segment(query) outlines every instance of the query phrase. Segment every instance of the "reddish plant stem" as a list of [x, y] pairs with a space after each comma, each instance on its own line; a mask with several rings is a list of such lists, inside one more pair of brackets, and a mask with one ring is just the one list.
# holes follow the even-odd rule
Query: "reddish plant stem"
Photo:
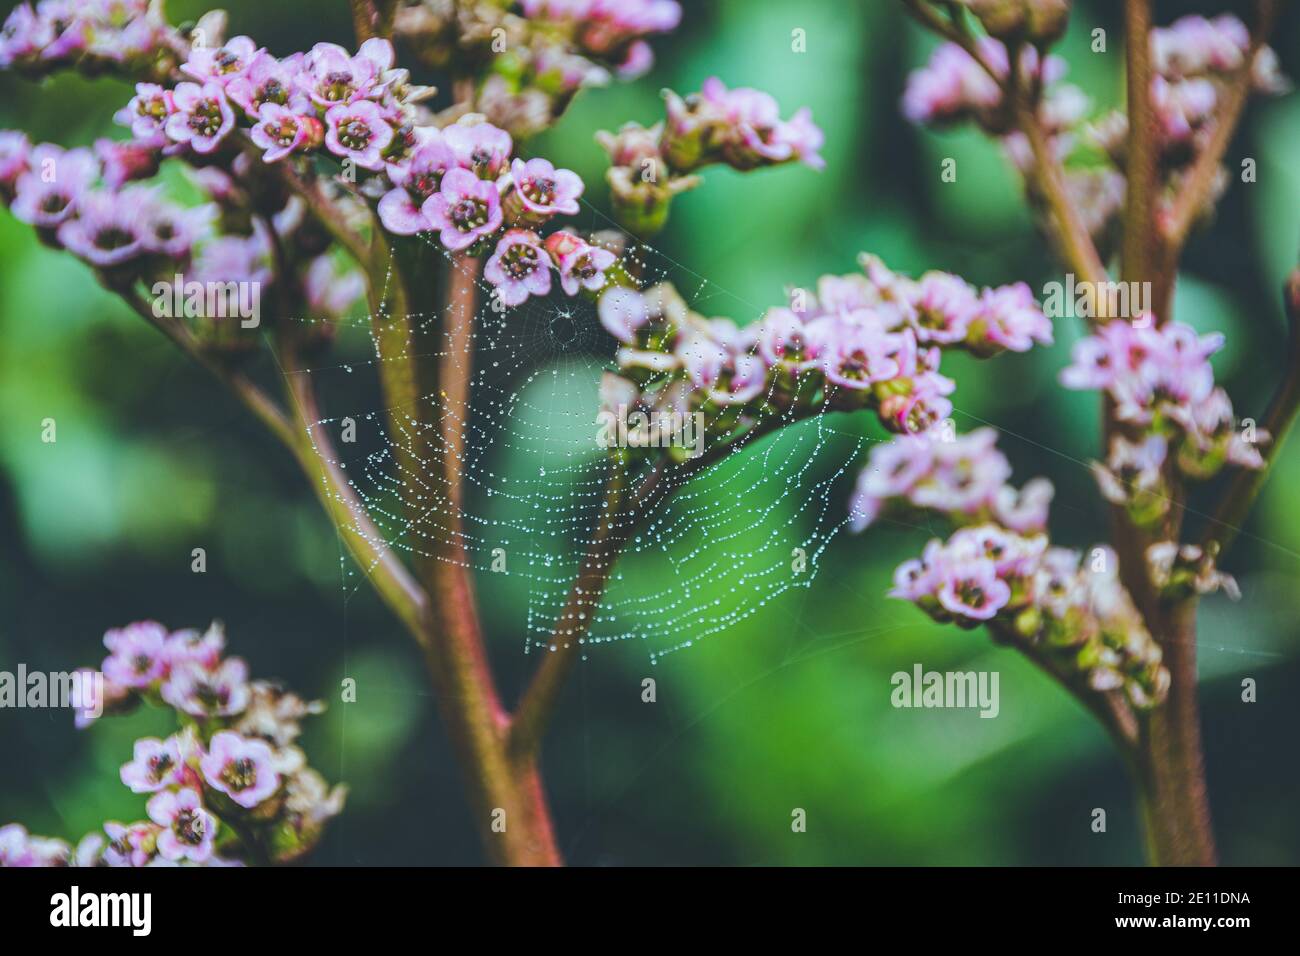
[[[1160, 644], [1171, 681], [1166, 701], [1143, 716], [1133, 766], [1142, 810], [1149, 862], [1156, 865], [1212, 865], [1216, 859], [1201, 746], [1196, 661], [1196, 600], [1186, 600], [1173, 605], [1163, 601], [1152, 585], [1147, 570], [1146, 551], [1156, 538], [1151, 531], [1136, 527], [1122, 507], [1113, 507], [1111, 522], [1120, 575], [1153, 638]], [[1155, 214], [1160, 188], [1157, 124], [1151, 101], [1152, 73], [1150, 35], [1153, 26], [1150, 0], [1127, 0], [1125, 7], [1129, 136], [1127, 172], [1128, 180], [1122, 270], [1124, 282], [1151, 282], [1154, 313], [1161, 325], [1171, 320], [1172, 290], [1177, 261], [1163, 250]], [[1169, 517], [1158, 538], [1177, 541], [1183, 512], [1183, 489], [1171, 473]], [[1103, 401], [1105, 443], [1123, 431], [1113, 400]]]
[[1163, 704], [1143, 716], [1136, 766], [1149, 862], [1162, 866], [1213, 866], [1217, 861], [1202, 752], [1197, 691], [1196, 638], [1196, 599], [1189, 599], [1147, 611], [1147, 626], [1159, 637], [1171, 680], [1169, 694]]
[[1159, 141], [1157, 121], [1151, 100], [1152, 72], [1150, 37], [1153, 25], [1150, 0], [1125, 0], [1126, 53], [1126, 82], [1129, 128], [1125, 166], [1127, 183], [1122, 278], [1127, 282], [1153, 279], [1157, 269], [1155, 223], [1155, 210], [1159, 189]]

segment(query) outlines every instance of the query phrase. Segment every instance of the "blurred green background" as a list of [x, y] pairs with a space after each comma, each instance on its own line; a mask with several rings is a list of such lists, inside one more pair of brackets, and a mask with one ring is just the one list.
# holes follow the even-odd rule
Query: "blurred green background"
[[[915, 610], [884, 598], [892, 568], [927, 540], [925, 530], [885, 526], [831, 540], [810, 586], [791, 589], [732, 627], [653, 666], [637, 642], [602, 647], [577, 669], [545, 748], [545, 773], [566, 858], [578, 864], [1132, 864], [1142, 860], [1135, 808], [1122, 764], [1083, 710], [1014, 653], [994, 648], [982, 634], [931, 627]], [[97, 286], [87, 268], [39, 245], [28, 228], [1, 213], [0, 238], [0, 669], [62, 670], [100, 660], [105, 628], [150, 616], [178, 628], [224, 619], [232, 647], [254, 670], [332, 703], [306, 734], [311, 762], [353, 795], [312, 861], [333, 864], [464, 864], [482, 860], [415, 648], [364, 585], [342, 579], [337, 540], [292, 462], [213, 382]], [[946, 269], [983, 284], [1059, 279], [997, 148], [973, 132], [932, 134], [911, 129], [897, 115], [904, 79], [934, 44], [886, 1], [689, 0], [682, 29], [657, 43], [657, 67], [640, 82], [584, 93], [558, 126], [529, 149], [583, 174], [595, 209], [608, 210], [594, 130], [661, 117], [660, 88], [692, 91], [709, 75], [773, 92], [787, 114], [807, 103], [827, 135], [826, 172], [790, 167], [747, 176], [710, 168], [705, 187], [680, 199], [657, 251], [707, 283], [708, 312], [751, 322], [789, 286], [852, 270], [857, 252], [870, 249], [900, 270]], [[1236, 605], [1217, 595], [1205, 601], [1200, 636], [1207, 757], [1216, 827], [1226, 864], [1300, 863], [1296, 732], [1300, 709], [1300, 443], [1290, 444], [1228, 563], [1245, 595]], [[1258, 159], [1258, 183], [1234, 182], [1213, 227], [1194, 240], [1178, 290], [1178, 319], [1229, 334], [1215, 367], [1242, 416], [1259, 415], [1278, 376], [1283, 326], [1278, 290], [1300, 242], [1300, 95], [1253, 104], [1229, 160]], [[1098, 536], [1104, 517], [1085, 463], [1098, 449], [1096, 396], [1064, 392], [1053, 383], [1079, 330], [1063, 321], [1054, 347], [985, 364], [945, 362], [959, 382], [957, 427], [996, 423], [1019, 483], [1038, 473], [1055, 480], [1054, 535], [1060, 543], [1083, 547]], [[136, 735], [166, 731], [157, 714], [138, 714], [78, 735], [65, 711], [0, 711], [0, 820], [73, 840], [107, 818], [138, 819], [144, 805], [116, 780]], [[112, 133], [111, 113], [130, 96], [124, 83], [63, 76], [40, 87], [0, 75], [0, 124], [70, 146]], [[231, 27], [282, 54], [326, 38], [351, 43], [346, 3], [314, 0], [230, 3]], [[1001, 715], [891, 709], [889, 676], [920, 661], [928, 668], [1000, 671]], [[1123, 55], [1116, 3], [1079, 3], [1064, 47], [1074, 80], [1103, 105], [1118, 102]], [[485, 573], [479, 583], [504, 694], [512, 700], [536, 661], [523, 655], [529, 582]], [[573, 415], [588, 415], [602, 337], [589, 334], [590, 356], [539, 347], [527, 353], [576, 381], [562, 387]], [[846, 417], [811, 466], [841, 516], [854, 470], [837, 474], [869, 422]], [[1290, 8], [1276, 40], [1287, 74], [1300, 77], [1300, 11]], [[536, 461], [502, 441], [483, 459], [502, 475], [536, 474]], [[766, 519], [798, 542], [819, 511], [785, 504]], [[1160, 3], [1162, 23], [1191, 10], [1219, 12], [1223, 3]], [[339, 342], [338, 361], [368, 358], [362, 335]], [[1238, 684], [1247, 675], [1259, 683], [1259, 702], [1242, 704]], [[358, 679], [358, 702], [337, 702], [343, 675]], [[332, 415], [369, 400], [344, 393], [327, 402]], [[1108, 29], [1108, 53], [1088, 52], [1092, 27]], [[958, 183], [939, 183], [939, 162], [958, 158]], [[190, 550], [207, 548], [208, 573], [190, 573]], [[656, 677], [658, 703], [641, 703], [641, 679]], [[1092, 808], [1108, 810], [1108, 833], [1090, 832]], [[40, 442], [41, 420], [57, 419], [58, 444]], [[168, 4], [175, 20], [203, 11], [189, 2]], [[807, 810], [807, 833], [790, 832], [794, 807]], [[806, 30], [807, 53], [791, 52], [792, 29]], [[648, 591], [674, 586], [645, 567]]]

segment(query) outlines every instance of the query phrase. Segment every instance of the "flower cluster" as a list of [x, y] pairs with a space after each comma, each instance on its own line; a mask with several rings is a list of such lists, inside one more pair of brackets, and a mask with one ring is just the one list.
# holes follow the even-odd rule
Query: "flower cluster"
[[[244, 350], [256, 342], [256, 333], [243, 335], [230, 301], [223, 299], [215, 312], [207, 306], [205, 293], [196, 298], [191, 290], [255, 288], [259, 299], [276, 281], [273, 230], [281, 245], [282, 262], [296, 284], [296, 294], [320, 320], [341, 316], [363, 292], [360, 274], [355, 271], [336, 276], [331, 259], [304, 224], [302, 201], [288, 198], [269, 224], [248, 217], [235, 178], [215, 165], [192, 172], [195, 185], [213, 201], [188, 207], [168, 199], [161, 185], [138, 182], [157, 170], [157, 153], [132, 144], [99, 139], [93, 149], [65, 149], [53, 144], [30, 144], [22, 133], [0, 130], [0, 200], [16, 218], [34, 227], [45, 243], [66, 249], [100, 272], [117, 289], [139, 280], [153, 290], [155, 316], [187, 321], [205, 347]], [[233, 164], [236, 173], [248, 170], [250, 158], [242, 155]], [[317, 326], [329, 335], [329, 323]]]
[[771, 309], [759, 323], [742, 328], [727, 319], [707, 319], [690, 311], [672, 287], [663, 284], [642, 292], [618, 286], [605, 292], [598, 303], [601, 323], [621, 344], [616, 357], [626, 385], [617, 385], [620, 396], [633, 386], [641, 410], [688, 412], [703, 411], [713, 436], [731, 434], [769, 415], [873, 408], [890, 431], [920, 434], [949, 415], [954, 382], [938, 372], [943, 349], [964, 349], [985, 357], [1007, 349], [1023, 351], [1036, 342], [1051, 342], [1051, 326], [1023, 284], [980, 291], [951, 274], [930, 272], [917, 281], [889, 270], [876, 256], [862, 256], [863, 273], [821, 277], [814, 295], [803, 289], [792, 289], [789, 306]]
[[[921, 125], [947, 126], [961, 122], [974, 122], [989, 132], [1002, 135], [1015, 125], [1004, 90], [1010, 71], [1010, 55], [1005, 43], [992, 37], [980, 37], [976, 44], [977, 59], [957, 43], [945, 42], [935, 49], [927, 65], [909, 75], [902, 98], [902, 112], [911, 122]], [[1029, 45], [1021, 50], [1020, 73], [1040, 82], [1051, 91], [1043, 115], [1073, 112], [1062, 107], [1080, 104], [1076, 88], [1052, 89], [1065, 75], [1067, 65], [1060, 57], [1040, 54], [1038, 48]]]
[[250, 680], [243, 659], [222, 656], [226, 639], [218, 624], [205, 631], [170, 632], [155, 622], [142, 622], [108, 632], [103, 640], [110, 653], [102, 665], [105, 713], [120, 713], [144, 701], [174, 710], [181, 728], [166, 739], [147, 737], [135, 741], [132, 759], [121, 766], [120, 779], [133, 793], [148, 794], [145, 820], [127, 824], [111, 821], [81, 840], [75, 850], [63, 841], [31, 837], [18, 824], [0, 828], [0, 866], [60, 865], [99, 866], [227, 865], [290, 862], [316, 846], [327, 822], [341, 811], [345, 795], [342, 785], [331, 790], [297, 745], [302, 717], [322, 712], [320, 703], [307, 702], [274, 683]]
[[614, 76], [625, 79], [643, 75], [654, 62], [648, 38], [677, 28], [682, 12], [677, 0], [524, 0], [518, 5], [467, 0], [427, 0], [398, 8], [394, 32], [427, 67], [453, 70], [457, 75], [475, 77], [475, 107], [493, 123], [520, 137], [528, 137], [553, 124], [580, 89], [608, 84]]
[[183, 41], [161, 16], [158, 5], [147, 0], [41, 0], [33, 6], [29, 1], [18, 4], [10, 13], [0, 30], [0, 69], [14, 68], [37, 76], [71, 64], [91, 74], [119, 68], [163, 76], [176, 64], [178, 52], [184, 49]]
[[988, 427], [960, 436], [935, 428], [922, 435], [900, 435], [872, 449], [867, 465], [859, 475], [849, 507], [853, 531], [862, 531], [886, 513], [929, 511], [943, 515], [956, 526], [992, 522], [1023, 535], [1045, 530], [1054, 488], [1045, 478], [1033, 479], [1018, 491], [1006, 483], [1012, 472], [1006, 457], [996, 448], [996, 432]]
[[920, 558], [906, 562], [896, 570], [891, 596], [912, 602], [936, 620], [970, 628], [988, 624], [996, 635], [1041, 657], [1062, 676], [1079, 679], [1096, 692], [1122, 689], [1135, 706], [1145, 708], [1161, 702], [1168, 687], [1170, 676], [1161, 663], [1162, 655], [1117, 577], [1115, 555], [1106, 548], [1095, 548], [1086, 564], [1080, 553], [1050, 546], [1043, 534], [1026, 536], [989, 524], [958, 529], [947, 541], [931, 539]]
[[728, 89], [716, 76], [705, 81], [700, 92], [683, 98], [670, 91], [666, 93], [666, 120], [648, 128], [630, 122], [616, 133], [602, 132], [596, 137], [610, 156], [611, 167], [607, 174], [618, 219], [634, 233], [649, 235], [664, 227], [671, 198], [700, 182], [692, 173], [709, 164], [722, 163], [742, 171], [799, 161], [817, 170], [825, 165], [819, 154], [825, 138], [806, 107], [798, 110], [789, 120], [781, 120], [779, 104], [769, 94], [750, 88]]
[[512, 158], [513, 141], [508, 133], [472, 115], [442, 130], [428, 129], [405, 161], [387, 166], [388, 185], [377, 205], [381, 221], [389, 231], [399, 235], [436, 232], [443, 247], [453, 252], [490, 250], [483, 275], [494, 286], [497, 299], [505, 306], [520, 306], [530, 295], [543, 296], [552, 290], [552, 272], [558, 272], [562, 289], [571, 296], [581, 289], [596, 291], [605, 284], [605, 274], [617, 257], [609, 250], [595, 246], [571, 231], [560, 230], [543, 239], [539, 230], [558, 215], [576, 215], [584, 185], [575, 172], [557, 168], [547, 160]]
[[[1152, 30], [1151, 45], [1154, 70], [1151, 93], [1165, 171], [1172, 180], [1205, 148], [1213, 132], [1215, 118], [1230, 78], [1245, 67], [1250, 48], [1250, 33], [1244, 24], [1234, 16], [1224, 15], [1210, 19], [1189, 14], [1168, 27]], [[1259, 49], [1249, 67], [1252, 92], [1274, 96], [1287, 91], [1290, 85], [1280, 72], [1276, 52], [1266, 46]], [[1098, 120], [1091, 136], [1122, 165], [1126, 146], [1127, 124], [1124, 114], [1116, 112]]]
[[[1171, 186], [1207, 144], [1228, 79], [1244, 66], [1250, 47], [1249, 30], [1231, 14], [1209, 19], [1193, 15], [1152, 31], [1151, 40], [1154, 68], [1151, 97], [1160, 137], [1164, 181]], [[1078, 150], [1100, 150], [1111, 161], [1099, 165], [1092, 159], [1064, 166], [1064, 186], [1104, 256], [1114, 244], [1125, 195], [1124, 169], [1128, 135], [1126, 113], [1116, 110], [1091, 118], [1089, 98], [1076, 87], [1061, 82], [1066, 64], [1058, 56], [1041, 54], [1038, 45], [1022, 46], [1021, 74], [1043, 90], [1036, 111], [1053, 154], [1066, 160]], [[979, 14], [993, 35], [974, 39], [978, 60], [955, 42], [938, 46], [927, 65], [910, 76], [902, 101], [903, 113], [914, 123], [939, 126], [971, 121], [1000, 139], [1010, 159], [1023, 173], [1033, 168], [1034, 158], [1006, 99], [1009, 54], [996, 25], [1000, 10], [1007, 10], [1017, 22], [1027, 4], [992, 2]], [[1250, 66], [1253, 91], [1274, 95], [1289, 89], [1272, 48], [1261, 47]], [[1015, 25], [1006, 35], [1009, 40], [1023, 39]], [[1216, 187], [1221, 190], [1227, 182], [1221, 176]]]
[[1181, 544], [1171, 541], [1163, 541], [1149, 546], [1146, 552], [1147, 571], [1153, 585], [1162, 596], [1171, 600], [1183, 599], [1191, 595], [1203, 595], [1221, 590], [1232, 600], [1240, 600], [1241, 594], [1238, 584], [1232, 576], [1218, 570], [1216, 565], [1217, 545], [1212, 545], [1208, 550], [1193, 544]]
[[1191, 327], [1176, 322], [1159, 327], [1149, 314], [1132, 323], [1114, 320], [1074, 345], [1072, 364], [1063, 371], [1060, 379], [1067, 388], [1105, 390], [1115, 403], [1117, 419], [1133, 427], [1139, 438], [1113, 436], [1106, 464], [1094, 466], [1105, 498], [1127, 507], [1136, 522], [1149, 526], [1160, 520], [1169, 508], [1167, 480], [1171, 468], [1192, 479], [1207, 480], [1228, 464], [1257, 469], [1265, 464], [1258, 448], [1271, 437], [1249, 423], [1239, 430], [1230, 398], [1216, 385], [1209, 357], [1222, 345], [1222, 335], [1199, 336]]

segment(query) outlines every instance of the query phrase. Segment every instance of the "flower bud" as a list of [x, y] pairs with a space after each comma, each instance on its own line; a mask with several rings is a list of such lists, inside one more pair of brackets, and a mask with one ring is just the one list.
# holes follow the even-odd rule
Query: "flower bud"
[[1071, 0], [1028, 0], [1028, 13], [1027, 24], [1028, 36], [1031, 41], [1040, 46], [1054, 43], [1062, 37], [1066, 29], [1070, 12]]
[[1023, 38], [1028, 19], [1028, 0], [966, 0], [966, 5], [990, 35], [1003, 40], [1014, 40]]

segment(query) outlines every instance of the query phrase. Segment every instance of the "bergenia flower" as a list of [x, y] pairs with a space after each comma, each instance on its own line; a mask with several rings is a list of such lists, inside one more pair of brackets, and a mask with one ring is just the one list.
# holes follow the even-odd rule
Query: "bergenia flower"
[[239, 36], [228, 40], [221, 48], [192, 47], [187, 60], [180, 66], [180, 70], [202, 83], [216, 81], [225, 84], [244, 73], [257, 56], [263, 52], [248, 36]]
[[210, 233], [217, 214], [216, 208], [212, 203], [194, 207], [183, 207], [166, 199], [160, 189], [134, 189], [132, 200], [142, 233], [142, 242], [145, 249], [181, 262], [187, 260], [195, 246]]
[[877, 336], [866, 330], [846, 329], [846, 333], [841, 340], [829, 349], [822, 361], [827, 380], [839, 386], [853, 390], [867, 390], [875, 383], [894, 378], [900, 371], [898, 363], [888, 356], [886, 349], [889, 336]]
[[617, 340], [629, 346], [637, 342], [637, 331], [650, 322], [651, 313], [644, 295], [638, 291], [621, 286], [616, 286], [605, 293], [599, 300], [597, 309], [599, 319], [603, 327]]
[[58, 241], [71, 252], [97, 268], [107, 268], [119, 265], [141, 254], [145, 247], [145, 237], [140, 228], [137, 209], [131, 199], [131, 191], [116, 193], [106, 190], [89, 191], [78, 201], [78, 215], [64, 222], [58, 229]]
[[774, 308], [769, 311], [762, 321], [757, 344], [758, 353], [769, 366], [783, 366], [795, 372], [817, 367], [820, 350], [816, 345], [807, 324], [797, 314], [786, 308]]
[[979, 311], [980, 303], [974, 289], [959, 277], [944, 272], [928, 272], [918, 282], [912, 304], [915, 310], [915, 325], [918, 342], [945, 345], [955, 344], [965, 339], [971, 322]]
[[157, 146], [137, 141], [127, 142], [117, 142], [104, 138], [95, 141], [94, 152], [101, 163], [103, 180], [110, 189], [119, 189], [128, 182], [150, 178], [158, 171], [161, 155]]
[[603, 288], [607, 281], [605, 273], [617, 260], [617, 256], [610, 250], [592, 244], [568, 231], [557, 231], [547, 238], [544, 244], [559, 274], [562, 288], [570, 296], [577, 295], [581, 288], [594, 293]]
[[155, 792], [170, 786], [183, 784], [185, 774], [185, 766], [179, 739], [174, 736], [165, 740], [149, 737], [139, 739], [134, 744], [132, 761], [123, 765], [120, 771], [121, 782], [135, 793]]
[[241, 713], [248, 704], [249, 694], [247, 665], [242, 659], [231, 657], [212, 670], [195, 662], [186, 661], [174, 668], [161, 689], [162, 698], [173, 707], [195, 717], [218, 717]]
[[166, 142], [165, 126], [168, 119], [175, 109], [171, 91], [155, 83], [136, 83], [135, 94], [125, 107], [119, 110], [114, 117], [118, 123], [129, 128], [134, 138], [141, 143], [161, 144]]
[[940, 604], [949, 612], [959, 617], [977, 621], [990, 620], [1007, 603], [1011, 595], [1010, 586], [998, 577], [995, 566], [991, 561], [983, 559], [972, 559], [945, 565], [940, 570], [940, 580], [935, 593]]
[[225, 81], [226, 95], [250, 117], [257, 117], [263, 104], [271, 103], [292, 108], [299, 113], [306, 113], [310, 110], [312, 101], [295, 82], [305, 55], [297, 53], [281, 61], [263, 50], [255, 54], [242, 72]]
[[122, 687], [133, 688], [146, 688], [166, 675], [168, 664], [165, 645], [168, 631], [158, 622], [147, 621], [132, 624], [120, 629], [109, 630], [102, 639], [110, 654], [103, 663], [102, 669], [106, 679]]
[[444, 140], [453, 153], [458, 164], [483, 179], [496, 180], [509, 166], [513, 143], [509, 133], [488, 123], [470, 123], [462, 121], [444, 128], [442, 133]]
[[164, 860], [176, 862], [186, 859], [202, 864], [212, 856], [217, 824], [216, 818], [204, 808], [199, 792], [189, 787], [176, 791], [165, 791], [155, 794], [149, 801], [146, 808], [149, 818], [162, 829], [157, 836], [157, 851]]
[[[250, 138], [259, 148], [264, 150], [263, 160], [268, 163], [276, 162], [298, 151], [304, 151], [319, 145], [322, 136], [320, 123], [315, 116], [301, 114], [279, 104], [269, 102], [262, 105], [257, 114], [257, 122], [250, 131]], [[366, 165], [358, 159], [358, 165]]]
[[495, 296], [505, 307], [519, 306], [531, 296], [544, 296], [551, 291], [551, 262], [537, 234], [527, 230], [511, 229], [506, 232], [497, 245], [494, 253], [483, 266], [483, 277], [495, 287]]
[[349, 103], [376, 96], [383, 91], [382, 75], [392, 67], [394, 55], [391, 43], [383, 38], [373, 38], [363, 43], [357, 55], [353, 56], [341, 47], [331, 43], [317, 43], [304, 58], [298, 81], [301, 88], [314, 102], [325, 107]]
[[79, 200], [87, 191], [99, 172], [99, 164], [89, 149], [81, 148], [66, 151], [52, 144], [39, 144], [32, 149], [28, 161], [28, 171], [18, 177], [14, 185], [15, 197], [11, 206], [12, 214], [21, 221], [40, 228], [54, 228], [72, 216]]
[[366, 291], [365, 279], [359, 271], [352, 270], [339, 277], [330, 254], [325, 254], [316, 258], [308, 268], [303, 278], [303, 289], [306, 302], [313, 315], [331, 318], [342, 316]]
[[336, 155], [350, 159], [363, 169], [380, 170], [384, 165], [383, 152], [394, 139], [394, 131], [382, 108], [368, 99], [350, 103], [341, 103], [330, 108], [325, 115], [326, 129], [324, 144]]
[[196, 153], [205, 154], [214, 152], [235, 125], [234, 112], [220, 84], [210, 81], [202, 85], [190, 82], [181, 82], [172, 92], [172, 99], [175, 110], [167, 119], [164, 128], [167, 135], [174, 143], [189, 145]]
[[1001, 92], [997, 83], [980, 64], [956, 43], [943, 43], [935, 50], [926, 66], [909, 74], [902, 100], [902, 114], [914, 124], [942, 124], [967, 119], [997, 108], [1001, 99]]
[[157, 846], [158, 828], [151, 823], [143, 822], [126, 825], [113, 821], [104, 823], [104, 831], [109, 841], [103, 850], [103, 860], [109, 867], [145, 867], [155, 854]]
[[1022, 282], [993, 289], [985, 289], [980, 297], [977, 311], [967, 332], [973, 346], [978, 351], [1005, 349], [1015, 352], [1026, 352], [1035, 344], [1052, 345], [1052, 326], [1026, 284]]
[[506, 212], [514, 221], [543, 222], [557, 214], [576, 215], [579, 210], [578, 200], [585, 187], [579, 175], [567, 169], [557, 169], [547, 160], [538, 158], [525, 161], [516, 158], [511, 165], [511, 177], [513, 188], [506, 198]]
[[450, 251], [460, 251], [468, 248], [480, 239], [496, 231], [502, 223], [502, 214], [497, 187], [494, 183], [480, 179], [468, 170], [459, 168], [448, 171], [444, 176], [439, 191], [423, 203], [422, 212], [432, 228], [440, 231], [440, 241]]
[[421, 209], [425, 202], [438, 191], [445, 173], [457, 165], [455, 155], [440, 135], [435, 135], [418, 144], [403, 163], [387, 165], [387, 174], [394, 188], [386, 193], [379, 201], [377, 209], [382, 223], [387, 230], [399, 235], [413, 235], [433, 228]]
[[27, 136], [22, 132], [10, 130], [0, 130], [0, 199], [4, 199], [11, 195], [14, 186], [18, 178], [27, 171], [31, 146]]
[[200, 768], [207, 783], [215, 789], [229, 796], [234, 802], [247, 809], [253, 808], [274, 794], [280, 785], [280, 778], [274, 766], [274, 753], [264, 741], [246, 738], [232, 731], [220, 731], [212, 737], [207, 754], [200, 759]]

